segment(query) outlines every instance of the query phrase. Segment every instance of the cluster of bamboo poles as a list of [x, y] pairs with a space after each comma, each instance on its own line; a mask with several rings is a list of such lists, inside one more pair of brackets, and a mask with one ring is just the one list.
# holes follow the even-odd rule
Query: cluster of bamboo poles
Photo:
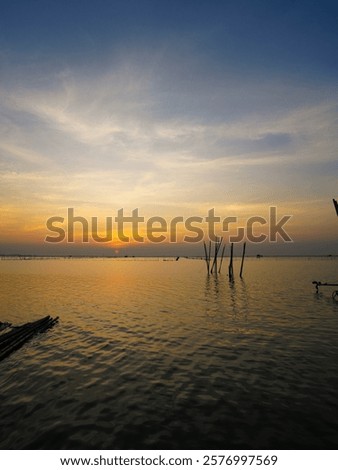
[[[54, 326], [58, 322], [58, 317], [54, 318], [47, 316], [43, 318], [34, 322], [28, 323], [17, 327], [13, 327], [9, 332], [2, 333], [0, 336], [0, 361], [7, 357], [13, 352], [21, 347], [35, 335], [41, 333]], [[7, 323], [5, 327], [1, 329], [6, 329], [11, 326]]]
[[[205, 260], [208, 274], [216, 274], [221, 272], [225, 251], [226, 246], [223, 242], [223, 237], [216, 237], [214, 244], [210, 240], [208, 245], [204, 241], [204, 246]], [[230, 248], [230, 257], [229, 261], [228, 272], [229, 280], [234, 281], [233, 258], [233, 250], [235, 244], [231, 243]], [[243, 246], [241, 262], [240, 271], [240, 278], [242, 278], [243, 272], [244, 262], [246, 247], [246, 241]], [[218, 260], [220, 260], [219, 267], [218, 269]]]

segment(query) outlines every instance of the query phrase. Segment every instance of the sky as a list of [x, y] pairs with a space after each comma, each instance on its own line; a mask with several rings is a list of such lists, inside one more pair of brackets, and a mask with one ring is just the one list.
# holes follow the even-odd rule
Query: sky
[[[268, 218], [270, 207], [277, 207], [278, 217], [292, 216], [284, 227], [292, 241], [287, 243], [279, 237], [277, 242], [249, 243], [248, 252], [281, 255], [338, 254], [338, 220], [331, 200], [338, 197], [337, 173], [338, 165], [338, 5], [336, 1], [214, 0], [94, 0], [28, 0], [11, 2], [0, 0], [0, 190], [1, 214], [0, 254], [63, 254], [116, 255], [203, 254], [203, 243], [181, 243], [185, 232], [181, 226], [177, 243], [123, 242], [117, 239], [115, 225], [113, 240], [105, 243], [83, 242], [81, 226], [76, 223], [76, 242], [47, 243], [46, 236], [57, 236], [45, 226], [50, 217], [61, 217], [65, 221], [54, 224], [67, 232], [68, 209], [73, 208], [75, 215], [87, 218], [90, 233], [92, 217], [97, 217], [101, 236], [105, 233], [106, 217], [114, 218], [122, 207], [127, 217], [136, 207], [145, 219], [157, 216], [169, 221], [175, 217], [205, 217], [212, 207], [220, 218], [237, 217], [230, 230], [235, 231], [253, 216]], [[256, 225], [257, 232], [269, 229], [269, 223], [263, 227]], [[228, 243], [230, 233], [220, 233]]]

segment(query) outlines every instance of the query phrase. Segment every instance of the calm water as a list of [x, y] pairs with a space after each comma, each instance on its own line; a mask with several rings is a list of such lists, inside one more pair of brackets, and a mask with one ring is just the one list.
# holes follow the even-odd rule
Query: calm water
[[[199, 260], [164, 261], [160, 260], [67, 259], [22, 261], [0, 260], [0, 320], [18, 324], [37, 319], [48, 314], [60, 317], [60, 323], [51, 330], [35, 338], [0, 364], [0, 448], [5, 449], [148, 449], [237, 449], [301, 448], [336, 449], [338, 440], [338, 304], [331, 299], [332, 288], [325, 288], [317, 296], [311, 280], [338, 281], [338, 259], [263, 259], [247, 259], [243, 282], [236, 276], [235, 284], [229, 284], [225, 271], [217, 278], [207, 277], [204, 262]], [[238, 274], [238, 260], [234, 270]]]

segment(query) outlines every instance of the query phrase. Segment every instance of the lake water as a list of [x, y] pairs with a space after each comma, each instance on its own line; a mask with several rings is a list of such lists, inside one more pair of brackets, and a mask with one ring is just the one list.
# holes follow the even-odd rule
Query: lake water
[[323, 288], [317, 296], [312, 280], [338, 282], [338, 258], [247, 258], [242, 281], [238, 277], [239, 260], [235, 261], [235, 283], [229, 283], [226, 271], [217, 277], [207, 276], [204, 261], [181, 259], [177, 262], [160, 259], [87, 259], [0, 260], [0, 320], [20, 324], [48, 315], [59, 316], [61, 321], [52, 329], [38, 336], [0, 363], [0, 449], [336, 449], [338, 440], [338, 304], [330, 297], [334, 288]]

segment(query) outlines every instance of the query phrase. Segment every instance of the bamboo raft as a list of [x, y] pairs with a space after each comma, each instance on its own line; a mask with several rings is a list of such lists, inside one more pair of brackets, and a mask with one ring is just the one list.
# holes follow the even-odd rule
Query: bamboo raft
[[47, 316], [39, 320], [15, 327], [8, 323], [0, 323], [0, 332], [10, 328], [10, 331], [0, 333], [0, 361], [6, 358], [13, 352], [20, 348], [34, 336], [40, 333], [42, 333], [51, 328], [58, 322], [58, 317], [54, 318]]

